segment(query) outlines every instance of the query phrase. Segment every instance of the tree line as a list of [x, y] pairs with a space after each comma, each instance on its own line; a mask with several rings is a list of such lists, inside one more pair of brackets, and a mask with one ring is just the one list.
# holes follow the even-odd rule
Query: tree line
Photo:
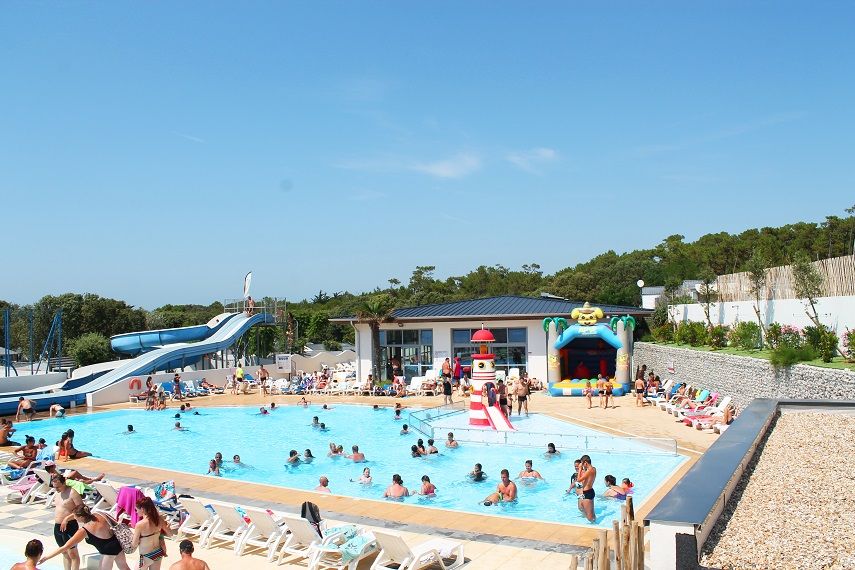
[[[565, 298], [595, 303], [639, 306], [641, 301], [637, 280], [642, 278], [648, 285], [664, 285], [671, 291], [685, 279], [711, 280], [716, 275], [750, 270], [758, 264], [768, 267], [790, 264], [799, 256], [817, 259], [852, 254], [855, 235], [855, 210], [855, 206], [846, 210], [846, 217], [827, 216], [822, 223], [800, 222], [788, 225], [747, 230], [737, 234], [722, 232], [704, 235], [692, 242], [677, 234], [669, 236], [653, 247], [619, 254], [610, 250], [584, 262], [546, 275], [534, 261], [516, 269], [500, 265], [480, 266], [463, 275], [437, 278], [435, 265], [418, 265], [404, 282], [402, 276], [390, 276], [384, 286], [362, 293], [320, 291], [310, 299], [289, 303], [284, 325], [266, 332], [254, 330], [243, 340], [247, 351], [301, 350], [308, 343], [322, 343], [331, 350], [353, 341], [353, 328], [330, 322], [328, 318], [355, 315], [381, 320], [395, 308], [499, 295], [535, 296], [545, 292]], [[37, 351], [41, 348], [56, 308], [63, 308], [63, 339], [71, 342], [89, 332], [107, 336], [127, 332], [201, 324], [223, 311], [221, 303], [205, 305], [168, 305], [149, 311], [129, 305], [123, 301], [86, 294], [67, 293], [59, 296], [46, 296], [32, 305], [18, 306], [0, 300], [0, 309], [9, 307], [13, 309], [12, 346], [27, 352], [27, 314], [34, 314]]]

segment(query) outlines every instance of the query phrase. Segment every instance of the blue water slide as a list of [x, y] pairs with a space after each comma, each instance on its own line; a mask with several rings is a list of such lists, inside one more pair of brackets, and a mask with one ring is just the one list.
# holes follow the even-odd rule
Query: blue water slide
[[222, 350], [231, 346], [254, 325], [274, 322], [274, 315], [267, 313], [260, 313], [248, 317], [244, 314], [237, 314], [228, 319], [217, 331], [204, 340], [194, 343], [173, 344], [152, 350], [132, 359], [124, 361], [116, 368], [80, 386], [54, 393], [22, 393], [12, 397], [0, 398], [0, 415], [14, 414], [18, 405], [18, 396], [24, 396], [32, 400], [38, 410], [47, 410], [52, 402], [56, 402], [66, 407], [73, 401], [77, 405], [85, 405], [86, 395], [134, 376], [149, 374], [159, 370], [169, 369], [171, 363], [196, 360], [202, 356]]
[[215, 317], [205, 324], [185, 327], [137, 332], [115, 335], [110, 338], [111, 349], [115, 352], [124, 355], [135, 356], [170, 344], [194, 342], [200, 341], [209, 337], [222, 327], [236, 313], [224, 313]]

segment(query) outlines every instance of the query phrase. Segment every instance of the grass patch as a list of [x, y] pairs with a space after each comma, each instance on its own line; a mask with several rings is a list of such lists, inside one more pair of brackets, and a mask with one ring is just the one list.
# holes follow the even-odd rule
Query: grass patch
[[[693, 346], [686, 344], [674, 343], [652, 342], [652, 344], [675, 347], [704, 352], [712, 352], [763, 359], [768, 361], [771, 357], [772, 351], [768, 349], [756, 350], [745, 350], [738, 347], [726, 347], [718, 349], [714, 349], [709, 346]], [[830, 362], [826, 363], [819, 358], [809, 361], [799, 363], [817, 367], [855, 371], [855, 363], [846, 361], [843, 357], [837, 356]]]

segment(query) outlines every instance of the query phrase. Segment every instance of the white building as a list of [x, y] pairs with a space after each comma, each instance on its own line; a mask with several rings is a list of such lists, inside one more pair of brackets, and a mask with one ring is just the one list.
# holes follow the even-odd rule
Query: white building
[[[483, 326], [490, 329], [496, 339], [491, 351], [496, 355], [496, 370], [515, 368], [528, 372], [530, 377], [546, 381], [547, 359], [546, 334], [543, 327], [543, 319], [550, 317], [564, 317], [569, 321], [573, 309], [582, 307], [583, 302], [547, 297], [498, 296], [486, 298], [397, 309], [393, 312], [391, 322], [381, 324], [380, 341], [382, 349], [381, 380], [389, 379], [392, 373], [405, 375], [408, 380], [414, 376], [422, 376], [431, 368], [439, 370], [445, 358], [461, 357], [461, 366], [471, 365], [470, 355], [478, 350], [470, 341], [473, 332]], [[357, 376], [364, 379], [371, 372], [372, 342], [370, 327], [355, 317], [330, 319], [340, 323], [351, 323], [356, 330]], [[636, 307], [600, 305], [607, 321], [611, 316], [631, 315], [637, 318], [648, 315], [652, 311]]]

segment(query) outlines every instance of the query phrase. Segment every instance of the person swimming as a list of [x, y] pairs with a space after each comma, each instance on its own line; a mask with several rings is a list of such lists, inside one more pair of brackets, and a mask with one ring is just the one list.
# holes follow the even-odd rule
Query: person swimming
[[446, 447], [451, 448], [456, 448], [459, 446], [458, 442], [454, 439], [454, 435], [452, 431], [448, 433], [448, 438], [445, 444]]
[[623, 488], [617, 485], [616, 478], [612, 475], [606, 475], [604, 479], [607, 488], [603, 496], [612, 497], [621, 500], [625, 500], [627, 496]]
[[313, 416], [311, 427], [316, 428], [320, 427], [319, 417], [317, 416]]
[[184, 427], [181, 426], [180, 422], [175, 422], [174, 427], [173, 429], [179, 431], [188, 431], [188, 428]]
[[428, 475], [425, 475], [421, 477], [422, 485], [419, 491], [411, 494], [417, 494], [425, 496], [435, 496], [436, 494], [437, 488], [432, 484]]
[[435, 447], [433, 439], [428, 439], [428, 443], [427, 452], [429, 454], [438, 454], [439, 452], [437, 448]]
[[410, 434], [409, 429], [408, 431], [408, 426], [407, 424], [403, 424], [402, 428], [400, 431], [400, 435], [406, 435]]
[[208, 475], [221, 476], [220, 470], [216, 460], [212, 458], [209, 462]]
[[415, 444], [411, 446], [411, 457], [414, 458], [420, 458], [422, 455], [419, 450], [417, 444], [416, 446]]
[[298, 464], [302, 461], [301, 460], [298, 450], [290, 449], [288, 460], [287, 458], [286, 462], [291, 465]]
[[475, 463], [474, 467], [472, 472], [470, 472], [469, 477], [475, 482], [480, 482], [486, 479], [487, 477], [486, 473], [483, 472], [481, 463]]
[[268, 410], [264, 407], [263, 406], [259, 408], [259, 411], [257, 415], [267, 415], [269, 414]]
[[222, 466], [223, 464], [223, 456], [221, 452], [216, 452], [214, 458], [218, 466]]
[[310, 463], [314, 460], [315, 456], [314, 457], [311, 451], [311, 450], [307, 448], [304, 453], [303, 460], [301, 460], [305, 463]]
[[515, 483], [510, 480], [509, 471], [506, 469], [501, 469], [501, 479], [497, 486], [496, 492], [485, 498], [483, 502], [484, 506], [489, 506], [498, 504], [504, 502], [512, 502], [517, 500], [517, 488]]
[[554, 443], [548, 443], [547, 446], [547, 450], [544, 455], [548, 458], [551, 458], [555, 456], [560, 455], [560, 451], [557, 450]]
[[370, 468], [366, 467], [363, 471], [361, 476], [357, 480], [351, 479], [351, 482], [357, 482], [364, 485], [370, 485], [372, 482], [372, 477], [370, 472]]
[[321, 422], [319, 425], [318, 430], [321, 431], [328, 431], [328, 429], [325, 424], [326, 423]]
[[130, 424], [127, 427], [127, 431], [125, 432], [123, 432], [123, 434], [127, 434], [138, 433], [134, 430], [134, 426]]

